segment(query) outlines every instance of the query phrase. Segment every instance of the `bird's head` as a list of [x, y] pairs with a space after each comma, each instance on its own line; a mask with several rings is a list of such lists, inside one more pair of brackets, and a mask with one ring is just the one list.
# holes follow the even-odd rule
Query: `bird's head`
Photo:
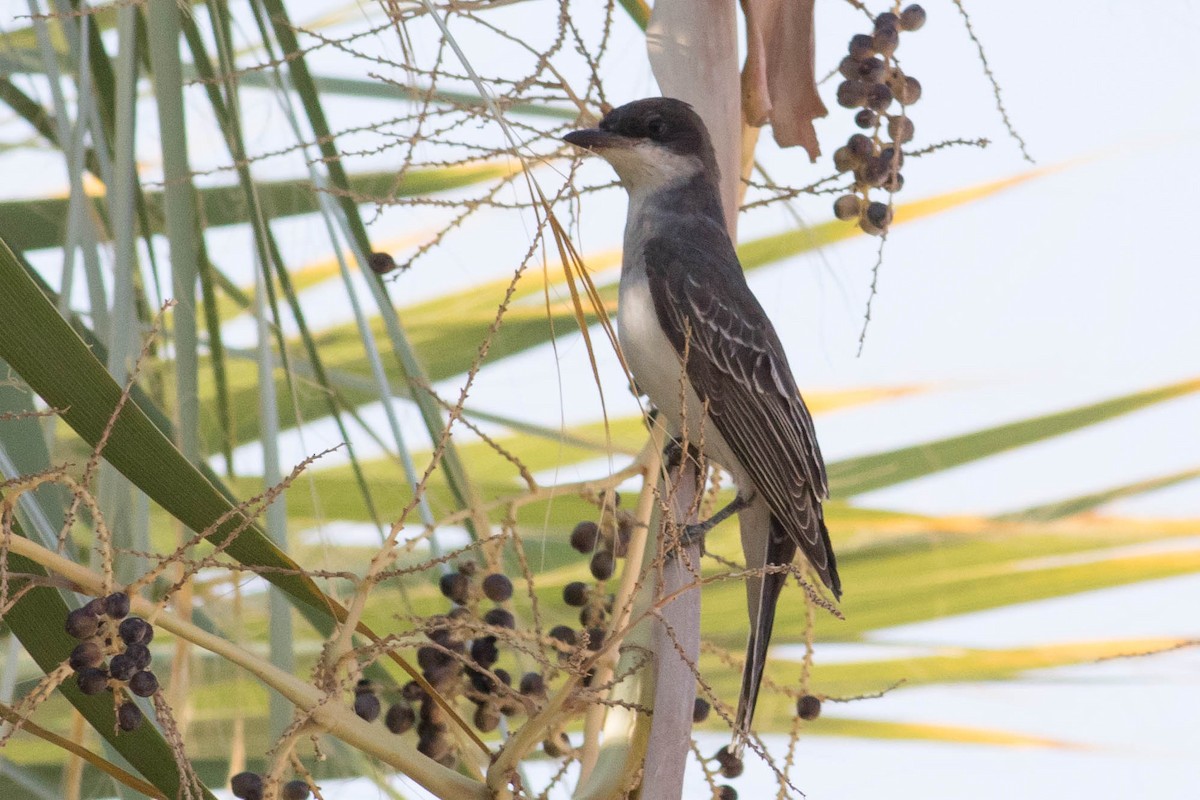
[[564, 141], [600, 156], [612, 165], [627, 190], [631, 192], [652, 191], [706, 173], [715, 184], [719, 173], [713, 148], [705, 124], [689, 104], [673, 98], [649, 98], [632, 102], [614, 109], [605, 115], [597, 128], [574, 131], [563, 137]]

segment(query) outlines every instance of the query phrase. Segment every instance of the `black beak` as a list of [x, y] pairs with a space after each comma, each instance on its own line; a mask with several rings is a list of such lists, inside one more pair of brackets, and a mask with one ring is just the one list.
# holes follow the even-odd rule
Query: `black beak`
[[627, 137], [601, 129], [585, 129], [570, 132], [562, 138], [568, 143], [589, 151], [596, 151], [624, 145]]

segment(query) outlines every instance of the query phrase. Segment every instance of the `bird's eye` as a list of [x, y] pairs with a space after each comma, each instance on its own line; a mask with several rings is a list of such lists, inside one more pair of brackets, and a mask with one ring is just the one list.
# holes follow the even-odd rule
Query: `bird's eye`
[[664, 121], [660, 118], [655, 117], [650, 119], [646, 124], [646, 130], [651, 138], [659, 138], [664, 132], [666, 127]]

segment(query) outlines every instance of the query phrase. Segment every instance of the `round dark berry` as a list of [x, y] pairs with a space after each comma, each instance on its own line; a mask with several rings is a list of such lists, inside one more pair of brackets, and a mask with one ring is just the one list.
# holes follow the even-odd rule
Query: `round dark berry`
[[603, 605], [593, 603], [584, 607], [581, 611], [579, 616], [580, 624], [584, 628], [603, 625], [607, 616]]
[[131, 658], [136, 665], [138, 670], [144, 670], [150, 665], [152, 658], [149, 648], [142, 644], [131, 644], [126, 647], [125, 654]]
[[903, 188], [904, 182], [904, 178], [901, 173], [893, 171], [889, 173], [881, 187], [891, 193], [897, 193]]
[[138, 706], [133, 701], [126, 701], [119, 706], [116, 713], [118, 725], [120, 729], [128, 732], [136, 730], [142, 724], [144, 717]]
[[910, 106], [916, 103], [920, 99], [922, 92], [922, 88], [920, 82], [915, 78], [911, 76], [906, 76], [904, 87], [897, 95], [901, 104], [905, 106]]
[[871, 84], [868, 89], [865, 105], [869, 108], [877, 112], [882, 112], [886, 110], [893, 100], [893, 94], [886, 84]]
[[406, 683], [401, 689], [401, 694], [403, 698], [411, 703], [423, 702], [427, 697], [427, 693], [424, 687], [418, 681], [413, 680]]
[[513, 583], [506, 575], [499, 573], [493, 573], [484, 578], [482, 585], [482, 589], [485, 596], [489, 599], [496, 602], [503, 602], [509, 600], [513, 594]]
[[594, 551], [600, 538], [600, 529], [598, 523], [591, 521], [581, 521], [574, 528], [570, 537], [570, 544], [576, 551], [586, 554]]
[[85, 641], [76, 646], [69, 657], [69, 664], [76, 672], [85, 668], [98, 666], [103, 661], [103, 652], [98, 644], [93, 641]]
[[914, 126], [911, 120], [905, 116], [894, 116], [889, 119], [888, 126], [888, 134], [891, 140], [897, 143], [902, 144], [911, 141], [914, 135]]
[[493, 636], [485, 636], [473, 640], [471, 647], [471, 657], [474, 662], [480, 666], [486, 668], [490, 667], [498, 660], [499, 652], [496, 645], [497, 639]]
[[589, 650], [596, 651], [602, 647], [605, 640], [605, 629], [595, 626], [587, 629], [588, 638], [588, 642], [587, 646]]
[[406, 702], [398, 702], [390, 706], [385, 716], [385, 725], [391, 733], [402, 734], [412, 728], [417, 717], [411, 705]]
[[863, 60], [875, 54], [873, 38], [869, 35], [863, 34], [857, 34], [852, 36], [849, 42], [848, 50], [850, 57], [856, 60]]
[[476, 710], [474, 717], [474, 724], [476, 728], [485, 733], [496, 730], [499, 726], [501, 719], [501, 715], [494, 702], [486, 702], [479, 705]]
[[357, 694], [353, 704], [356, 715], [366, 721], [371, 722], [378, 718], [381, 712], [381, 704], [378, 696], [369, 692]]
[[419, 739], [417, 748], [419, 752], [435, 761], [439, 761], [451, 754], [451, 745], [448, 737], [443, 734], [436, 735]]
[[723, 785], [717, 788], [717, 800], [737, 800], [738, 794], [735, 788], [729, 785]]
[[883, 81], [897, 98], [902, 94], [906, 81], [906, 76], [901, 68], [894, 65], [888, 72]]
[[891, 162], [882, 156], [877, 156], [868, 160], [856, 173], [861, 183], [871, 186], [881, 186], [886, 179], [892, 167]]
[[480, 670], [469, 668], [467, 671], [467, 675], [473, 689], [478, 692], [486, 694], [491, 693], [494, 682], [488, 674]]
[[454, 663], [447, 663], [424, 671], [424, 677], [433, 687], [443, 694], [450, 693], [452, 688], [462, 671], [461, 665]]
[[96, 695], [102, 693], [108, 686], [108, 674], [103, 668], [87, 667], [77, 672], [76, 677], [77, 686], [84, 695]]
[[874, 225], [869, 219], [864, 216], [859, 221], [859, 226], [862, 231], [870, 235], [879, 236], [883, 234], [884, 230]]
[[75, 639], [83, 640], [92, 637], [98, 631], [99, 621], [96, 615], [87, 606], [68, 612], [64, 626], [67, 633]]
[[577, 636], [575, 630], [568, 626], [564, 625], [557, 625], [550, 629], [548, 635], [552, 638], [570, 647], [575, 645], [577, 641]]
[[241, 800], [259, 800], [263, 797], [264, 789], [263, 780], [259, 774], [251, 772], [242, 772], [232, 777], [230, 783], [231, 790], [235, 797]]
[[883, 80], [887, 73], [887, 68], [885, 62], [877, 57], [873, 57], [864, 61], [860, 64], [858, 77], [862, 80], [872, 83], [879, 82]]
[[145, 620], [139, 617], [127, 617], [120, 624], [118, 631], [121, 638], [127, 645], [134, 644], [142, 644], [147, 645], [152, 641], [154, 634], [153, 627]]
[[590, 593], [589, 587], [584, 583], [579, 581], [575, 581], [564, 586], [563, 591], [563, 600], [568, 606], [575, 607], [582, 607], [587, 603]]
[[499, 668], [492, 671], [496, 677], [503, 685], [511, 687], [512, 683], [512, 679], [510, 673], [506, 670]]
[[129, 680], [128, 685], [130, 691], [137, 696], [146, 697], [152, 696], [159, 688], [159, 683], [155, 675], [149, 671], [139, 671], [132, 676]]
[[861, 109], [855, 116], [854, 120], [856, 125], [863, 129], [867, 129], [874, 128], [878, 122], [878, 115], [869, 109]]
[[119, 681], [128, 681], [139, 669], [135, 659], [126, 653], [122, 653], [114, 656], [110, 659], [109, 667], [109, 671], [112, 678]]
[[485, 623], [496, 626], [511, 629], [515, 629], [515, 617], [511, 612], [503, 608], [493, 608], [486, 613], [483, 619]]
[[833, 160], [835, 168], [839, 173], [849, 171], [854, 169], [859, 165], [858, 160], [848, 148], [844, 146], [837, 149], [833, 155]]
[[546, 693], [546, 686], [544, 677], [540, 674], [535, 672], [530, 672], [523, 675], [519, 684], [519, 690], [522, 695], [533, 697], [544, 696]]
[[818, 697], [807, 694], [801, 697], [797, 702], [797, 715], [802, 719], [811, 721], [819, 717], [821, 710], [821, 701]]
[[845, 56], [840, 63], [838, 71], [844, 78], [848, 79], [857, 78], [861, 68], [860, 61], [850, 56]]
[[125, 618], [130, 613], [130, 597], [123, 592], [119, 592], [108, 595], [104, 600], [104, 606], [106, 615], [111, 619], [118, 620]]
[[606, 580], [612, 577], [615, 570], [615, 558], [613, 553], [607, 550], [599, 550], [593, 554], [589, 565], [592, 575], [598, 580]]
[[847, 80], [838, 85], [836, 96], [838, 104], [846, 108], [857, 108], [863, 106], [868, 101], [868, 90], [873, 85], [861, 80]]
[[467, 575], [460, 572], [443, 574], [439, 582], [441, 593], [447, 598], [460, 605], [466, 604], [469, 598], [470, 588], [470, 581]]
[[898, 47], [899, 43], [899, 34], [895, 27], [885, 27], [876, 31], [872, 38], [875, 51], [884, 56], [890, 57]]
[[438, 648], [431, 646], [423, 646], [417, 649], [417, 661], [419, 666], [424, 670], [428, 670], [443, 666], [453, 661], [453, 657]]
[[837, 219], [845, 221], [857, 219], [861, 213], [861, 202], [859, 197], [853, 194], [849, 194], [838, 198], [833, 205], [834, 213]]
[[899, 27], [900, 21], [898, 16], [891, 12], [885, 12], [878, 15], [874, 21], [874, 30], [879, 31], [888, 28], [895, 29]]
[[716, 754], [715, 759], [718, 763], [720, 768], [720, 774], [724, 777], [728, 779], [736, 778], [741, 775], [744, 770], [744, 762], [742, 758], [731, 751], [727, 745]]
[[93, 598], [82, 608], [92, 616], [99, 617], [106, 613], [105, 601], [104, 598]]
[[881, 150], [880, 157], [888, 164], [890, 168], [899, 168], [903, 166], [904, 160], [903, 151], [893, 146], [889, 145]]
[[860, 159], [864, 159], [874, 154], [874, 144], [871, 138], [861, 133], [856, 133], [848, 138], [847, 145], [853, 155]]
[[280, 796], [281, 800], [307, 800], [311, 793], [309, 786], [305, 780], [296, 779], [284, 784], [281, 789]]
[[390, 254], [383, 252], [372, 252], [368, 258], [368, 263], [369, 267], [375, 274], [380, 275], [388, 274], [396, 269], [397, 265], [393, 258]]
[[904, 8], [899, 17], [899, 27], [906, 31], [915, 31], [920, 29], [925, 24], [927, 16], [925, 11], [922, 6], [914, 4]]
[[880, 202], [872, 202], [867, 208], [866, 217], [872, 224], [879, 228], [885, 228], [890, 222], [892, 218], [892, 211], [888, 205]]

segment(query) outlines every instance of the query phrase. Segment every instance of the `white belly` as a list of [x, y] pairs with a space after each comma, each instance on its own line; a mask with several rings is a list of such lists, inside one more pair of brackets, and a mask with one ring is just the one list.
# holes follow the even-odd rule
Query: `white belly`
[[618, 339], [628, 366], [639, 388], [659, 410], [659, 419], [671, 436], [701, 448], [708, 459], [731, 473], [740, 488], [750, 490], [750, 486], [725, 442], [705, 414], [702, 404], [686, 378], [681, 360], [660, 326], [644, 272], [626, 269], [622, 275], [619, 294], [618, 317]]

